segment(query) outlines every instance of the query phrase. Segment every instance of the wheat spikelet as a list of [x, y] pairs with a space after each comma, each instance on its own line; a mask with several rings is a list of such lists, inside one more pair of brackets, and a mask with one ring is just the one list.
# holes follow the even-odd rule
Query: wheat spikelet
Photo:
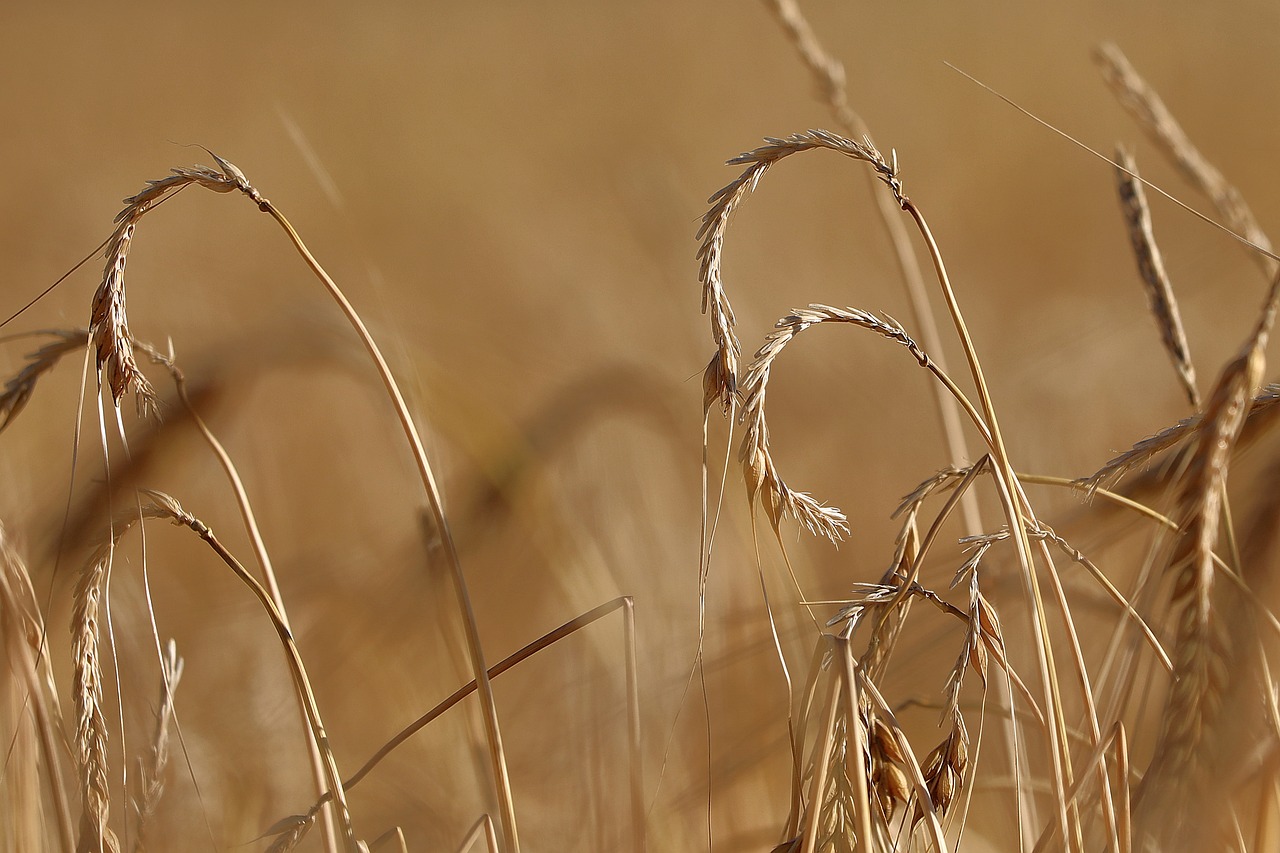
[[1195, 371], [1190, 357], [1189, 348], [1178, 305], [1154, 235], [1151, 215], [1142, 183], [1136, 177], [1136, 161], [1124, 148], [1117, 148], [1116, 159], [1122, 168], [1116, 169], [1119, 194], [1140, 274], [1147, 291], [1150, 306], [1159, 326], [1163, 343], [1173, 362], [1177, 374], [1190, 403], [1195, 408], [1199, 408], [1200, 400], [1196, 385]]

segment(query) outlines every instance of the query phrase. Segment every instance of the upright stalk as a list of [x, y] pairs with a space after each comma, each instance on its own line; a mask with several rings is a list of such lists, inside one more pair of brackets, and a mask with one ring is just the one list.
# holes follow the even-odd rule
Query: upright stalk
[[[329, 292], [355, 330], [376, 367], [409, 443], [447, 558], [462, 615], [471, 664], [479, 692], [507, 853], [519, 853], [519, 841], [509, 778], [495, 703], [473, 608], [455, 543], [433, 472], [409, 409], [384, 357], [359, 315], [340, 289], [311, 253], [292, 225], [272, 203], [263, 197], [240, 175], [239, 188], [280, 225], [308, 266]], [[219, 159], [220, 165], [229, 165]]]

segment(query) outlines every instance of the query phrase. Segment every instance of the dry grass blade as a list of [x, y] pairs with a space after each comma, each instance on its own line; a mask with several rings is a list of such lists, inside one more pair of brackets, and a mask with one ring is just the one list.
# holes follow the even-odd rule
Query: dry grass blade
[[79, 329], [75, 330], [49, 330], [37, 333], [54, 339], [27, 356], [27, 365], [15, 376], [8, 381], [0, 395], [0, 431], [6, 429], [28, 403], [39, 379], [52, 369], [64, 355], [81, 350], [86, 345], [89, 335], [88, 330]]
[[745, 166], [743, 173], [708, 199], [710, 207], [703, 217], [697, 234], [700, 244], [697, 254], [699, 262], [699, 280], [703, 286], [702, 311], [710, 315], [713, 339], [717, 349], [713, 367], [708, 368], [708, 395], [714, 394], [726, 411], [733, 405], [736, 396], [741, 346], [734, 330], [736, 319], [723, 285], [722, 262], [725, 236], [731, 214], [755, 188], [771, 166], [784, 158], [803, 151], [825, 148], [870, 164], [884, 181], [897, 188], [896, 167], [884, 158], [869, 141], [859, 143], [827, 131], [816, 129], [782, 138], [768, 138], [765, 145], [731, 159], [727, 164]]
[[[1105, 78], [1121, 104], [1134, 118], [1148, 135], [1179, 168], [1188, 180], [1212, 201], [1229, 228], [1264, 250], [1271, 252], [1271, 244], [1241, 194], [1196, 148], [1157, 94], [1134, 69], [1120, 48], [1113, 44], [1103, 44], [1096, 49], [1095, 56]], [[1269, 275], [1274, 273], [1277, 264], [1264, 256], [1257, 255], [1258, 260]]]
[[[7, 817], [0, 829], [0, 846], [13, 850], [42, 849], [52, 824], [63, 853], [70, 853], [76, 843], [61, 771], [61, 712], [49, 662], [45, 626], [25, 564], [14, 549], [6, 529], [0, 525], [0, 667], [8, 665], [7, 677], [0, 678], [0, 722], [12, 723], [13, 733], [7, 740], [0, 769], [0, 809]], [[39, 669], [45, 668], [43, 679]]]
[[1137, 173], [1136, 161], [1124, 148], [1117, 148], [1116, 159], [1121, 166], [1116, 172], [1120, 199], [1141, 277], [1146, 288], [1151, 309], [1158, 323], [1163, 343], [1173, 362], [1180, 381], [1192, 407], [1198, 409], [1200, 405], [1194, 367], [1190, 357], [1189, 348], [1177, 302], [1154, 235], [1151, 215], [1142, 183], [1134, 177]]
[[[633, 704], [639, 700], [634, 691], [634, 679], [631, 650], [634, 625], [633, 602], [631, 598], [623, 596], [602, 604], [556, 628], [490, 667], [487, 674], [491, 678], [496, 678], [532, 656], [617, 610], [622, 610], [628, 650], [627, 677], [629, 703]], [[407, 740], [478, 689], [476, 681], [472, 680], [414, 721], [402, 729], [379, 748], [372, 757], [343, 784], [344, 789], [354, 788], [384, 759]], [[283, 833], [306, 832], [300, 826], [310, 827], [322, 807], [332, 799], [332, 794], [326, 794], [313, 804], [305, 815], [292, 815], [277, 822], [263, 836]], [[633, 769], [633, 781], [639, 775], [638, 750], [633, 750], [632, 756], [637, 762]], [[638, 832], [639, 842], [636, 849], [644, 849], [643, 828]], [[628, 724], [630, 729], [634, 723], [634, 718]], [[632, 727], [631, 735], [637, 734]]]

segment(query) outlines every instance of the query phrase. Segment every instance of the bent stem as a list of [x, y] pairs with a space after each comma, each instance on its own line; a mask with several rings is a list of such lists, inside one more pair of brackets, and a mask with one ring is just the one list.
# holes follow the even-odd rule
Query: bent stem
[[[615, 611], [622, 610], [627, 659], [627, 685], [629, 712], [629, 747], [632, 763], [631, 774], [633, 809], [642, 803], [642, 793], [639, 789], [641, 775], [638, 735], [638, 689], [635, 670], [634, 603], [630, 596], [622, 596], [600, 605], [568, 621], [490, 667], [487, 671], [488, 679], [496, 678], [529, 658]], [[477, 690], [477, 682], [472, 680], [405, 727], [381, 746], [365, 764], [343, 783], [345, 789], [353, 789], [387, 756], [414, 735]], [[332, 797], [326, 793], [303, 815], [294, 816], [300, 824], [309, 822]], [[643, 814], [632, 814], [637, 824], [635, 831], [638, 850], [646, 849], [643, 834]]]
[[254, 594], [268, 615], [286, 653], [286, 659], [298, 693], [303, 701], [312, 736], [324, 760], [324, 768], [339, 827], [348, 850], [355, 852], [358, 848], [341, 778], [302, 659], [290, 630], [267, 590], [221, 542], [207, 525], [186, 510], [170, 495], [144, 488], [143, 492], [155, 502], [140, 509], [141, 515], [168, 519], [178, 525], [187, 527], [204, 541]]
[[519, 853], [519, 843], [510, 784], [494, 697], [486, 666], [475, 616], [456, 546], [437, 485], [422, 442], [403, 396], [382, 353], [360, 317], [338, 286], [314, 257], [285, 216], [245, 181], [240, 188], [280, 225], [308, 266], [329, 292], [353, 327], [376, 366], [411, 448], [449, 564], [462, 614], [469, 653], [481, 702], [501, 819], [508, 853]]
[[[182, 405], [223, 469], [231, 486], [255, 555], [262, 572], [266, 588], [285, 628], [292, 630], [286, 608], [268, 552], [242, 479], [231, 457], [200, 415], [189, 396], [184, 373], [177, 365], [171, 351], [168, 355], [143, 347], [154, 360], [169, 371]], [[312, 736], [308, 741], [308, 750], [318, 797], [325, 792], [325, 769], [321, 747]], [[335, 828], [332, 815], [327, 811], [322, 814], [327, 849], [336, 849]], [[304, 699], [299, 695], [299, 710], [304, 725], [311, 734]]]

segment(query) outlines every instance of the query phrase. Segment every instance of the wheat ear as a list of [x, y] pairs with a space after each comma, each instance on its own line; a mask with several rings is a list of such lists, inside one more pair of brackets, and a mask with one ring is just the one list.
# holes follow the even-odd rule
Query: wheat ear
[[116, 216], [117, 227], [108, 241], [105, 253], [106, 261], [102, 280], [93, 298], [90, 327], [97, 352], [97, 366], [117, 405], [125, 394], [131, 391], [136, 395], [139, 410], [146, 412], [154, 407], [156, 394], [135, 360], [133, 339], [128, 324], [125, 296], [125, 267], [137, 226], [145, 215], [170, 194], [194, 183], [221, 194], [237, 189], [237, 183], [227, 174], [202, 166], [173, 169], [170, 176], [149, 182], [144, 190], [125, 200], [125, 208]]
[[896, 183], [896, 169], [867, 141], [859, 143], [827, 131], [814, 129], [781, 139], [767, 137], [765, 145], [731, 159], [727, 164], [746, 166], [739, 176], [708, 199], [709, 208], [703, 217], [696, 236], [700, 243], [697, 255], [699, 262], [699, 280], [703, 286], [702, 312], [710, 315], [712, 335], [717, 354], [707, 372], [708, 392], [721, 402], [726, 411], [735, 403], [741, 347], [734, 328], [737, 321], [723, 284], [722, 262], [725, 236], [731, 214], [755, 188], [771, 166], [784, 158], [803, 151], [825, 148], [871, 164], [883, 181]]
[[[1097, 47], [1095, 56], [1104, 76], [1118, 100], [1168, 158], [1176, 164], [1188, 180], [1210, 199], [1231, 230], [1244, 237], [1247, 241], [1269, 253], [1271, 244], [1240, 192], [1199, 152], [1158, 95], [1135, 70], [1118, 46], [1108, 43]], [[1269, 276], [1276, 272], [1276, 263], [1264, 255], [1254, 254]]]
[[1179, 379], [1193, 408], [1199, 409], [1200, 400], [1186, 336], [1176, 298], [1158, 246], [1155, 240], [1152, 219], [1142, 182], [1136, 178], [1137, 166], [1133, 156], [1123, 148], [1117, 148], [1116, 160], [1122, 166], [1116, 170], [1117, 183], [1122, 207], [1141, 277], [1147, 292], [1151, 310], [1157, 321], [1165, 349], [1172, 360]]
[[109, 564], [118, 540], [136, 522], [136, 518], [120, 520], [113, 525], [112, 537], [98, 548], [82, 569], [74, 591], [72, 621], [73, 687], [76, 714], [75, 753], [80, 774], [81, 816], [76, 849], [78, 853], [119, 853], [119, 843], [108, 825], [110, 814], [110, 794], [107, 778], [107, 752], [108, 730], [103, 708], [103, 674], [99, 651], [102, 600], [105, 595]]
[[1194, 448], [1178, 490], [1179, 529], [1168, 565], [1174, 581], [1170, 600], [1177, 616], [1173, 683], [1168, 697], [1156, 752], [1143, 783], [1143, 797], [1156, 788], [1172, 785], [1172, 790], [1155, 791], [1162, 802], [1172, 795], [1175, 803], [1194, 793], [1192, 782], [1203, 779], [1203, 767], [1211, 760], [1200, 749], [1206, 729], [1216, 720], [1228, 674], [1222, 624], [1214, 618], [1215, 551], [1224, 514], [1226, 486], [1232, 453], [1245, 421], [1249, 401], [1265, 369], [1265, 347], [1276, 315], [1280, 278], [1275, 277], [1256, 326], [1239, 353], [1223, 370], [1208, 400]]
[[134, 804], [137, 817], [137, 831], [133, 853], [143, 853], [146, 849], [145, 839], [148, 826], [155, 815], [164, 789], [165, 782], [164, 778], [169, 758], [170, 725], [174, 717], [174, 695], [182, 676], [185, 661], [177, 654], [176, 643], [171, 639], [168, 643], [161, 661], [160, 699], [155, 712], [155, 722], [150, 753], [146, 762], [139, 761], [142, 790], [141, 798]]

